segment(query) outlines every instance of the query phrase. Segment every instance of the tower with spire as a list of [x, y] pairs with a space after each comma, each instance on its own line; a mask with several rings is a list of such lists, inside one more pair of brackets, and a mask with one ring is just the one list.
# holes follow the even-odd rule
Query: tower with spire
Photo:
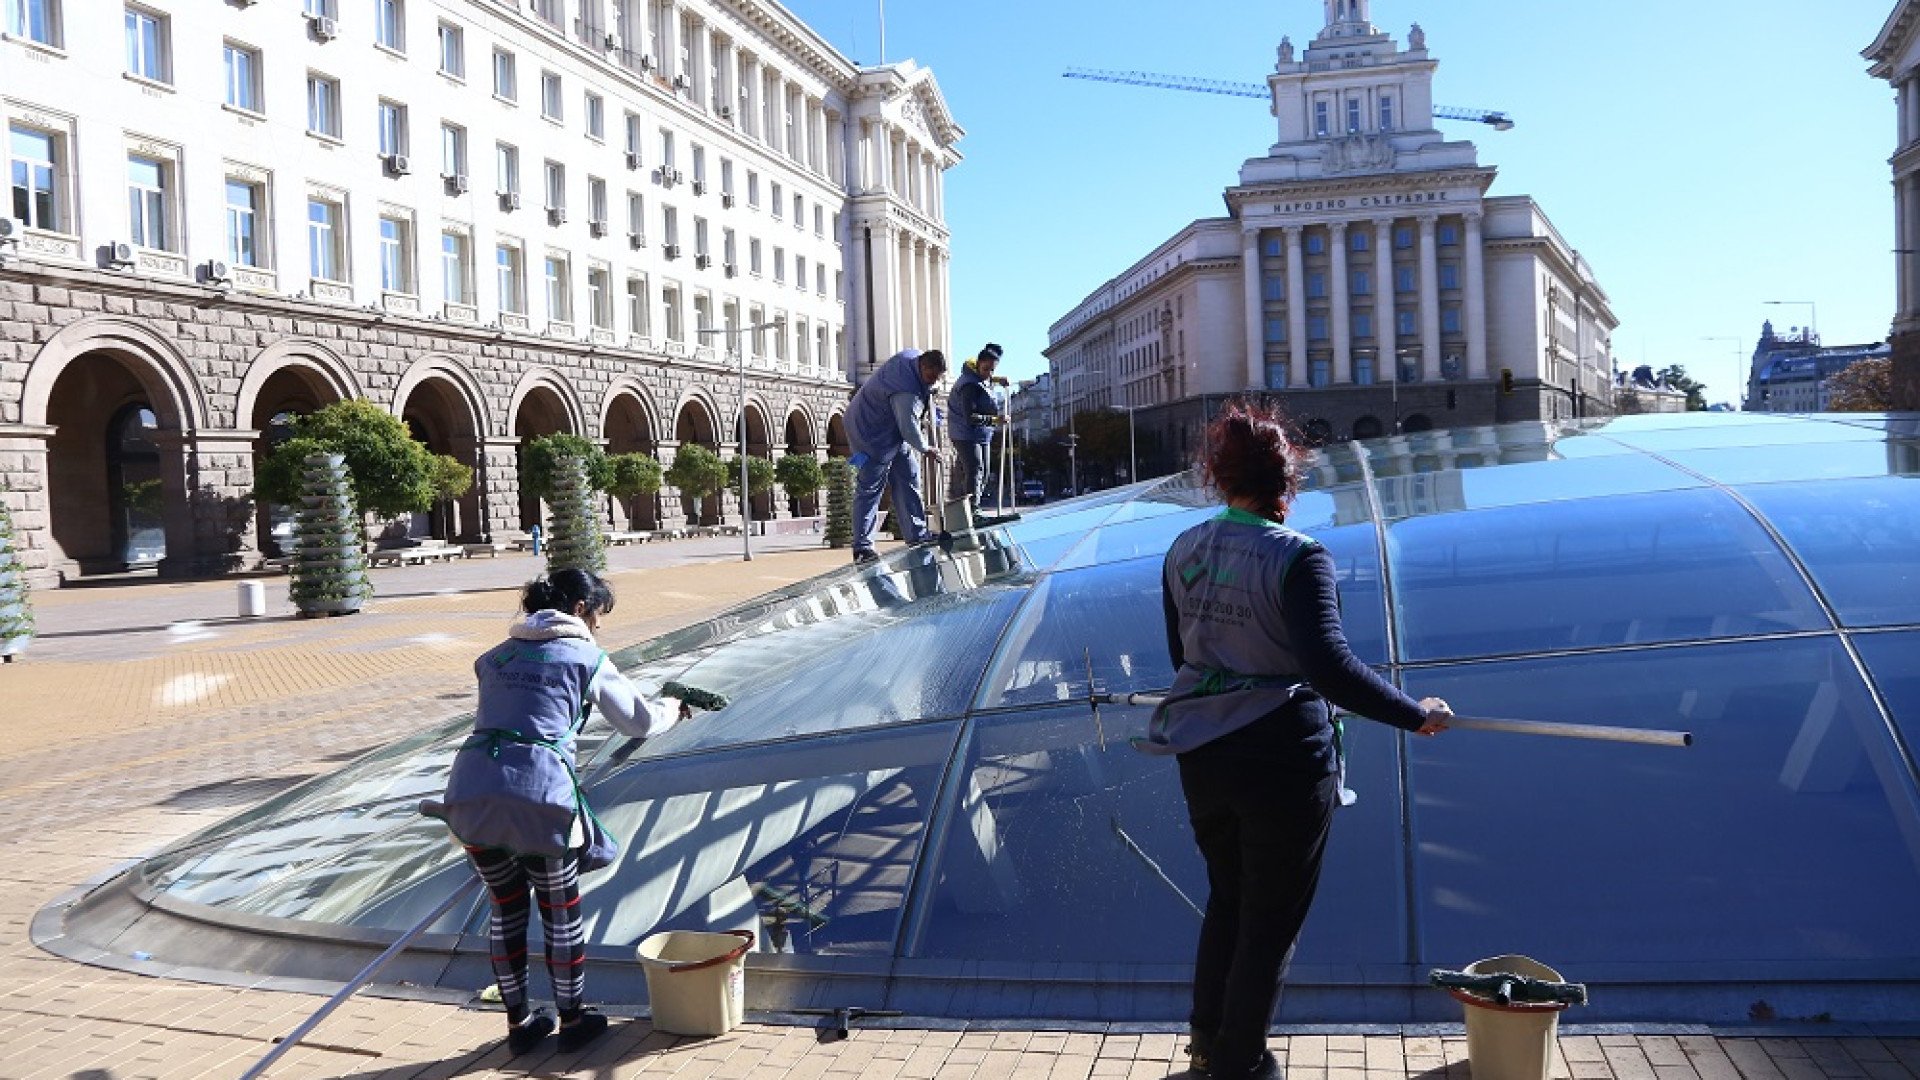
[[1345, 38], [1375, 36], [1378, 32], [1372, 25], [1368, 11], [1370, 0], [1323, 0], [1326, 13], [1325, 27], [1321, 33], [1320, 38], [1339, 37]]

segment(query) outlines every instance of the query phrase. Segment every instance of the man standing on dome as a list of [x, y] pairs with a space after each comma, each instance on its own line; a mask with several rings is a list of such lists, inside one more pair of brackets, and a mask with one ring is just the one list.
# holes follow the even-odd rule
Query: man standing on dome
[[930, 388], [947, 372], [947, 358], [938, 350], [904, 349], [882, 364], [855, 392], [847, 416], [848, 434], [857, 471], [853, 502], [853, 558], [856, 563], [875, 561], [874, 543], [882, 491], [891, 487], [893, 512], [900, 532], [910, 543], [933, 543], [940, 538], [928, 529], [920, 485], [919, 459], [924, 456], [930, 464], [938, 460], [939, 451], [928, 443], [921, 425], [929, 409]]
[[991, 389], [995, 385], [1006, 386], [1007, 380], [994, 374], [1003, 351], [1000, 345], [990, 343], [981, 349], [977, 357], [965, 364], [947, 399], [948, 433], [953, 442], [957, 463], [948, 495], [950, 499], [966, 498], [977, 510], [982, 485], [991, 473], [991, 448], [995, 427], [1004, 423], [999, 403]]

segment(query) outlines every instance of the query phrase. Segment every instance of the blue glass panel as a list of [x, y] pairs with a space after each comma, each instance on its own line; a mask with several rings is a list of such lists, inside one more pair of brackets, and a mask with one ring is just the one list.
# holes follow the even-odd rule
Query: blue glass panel
[[1417, 515], [1468, 509], [1484, 509], [1553, 501], [1699, 487], [1704, 483], [1650, 456], [1630, 453], [1565, 461], [1546, 461], [1442, 472], [1421, 472], [1377, 481], [1383, 516], [1390, 520]]
[[1911, 753], [1920, 755], [1920, 632], [1907, 632], [1855, 635], [1852, 639]]
[[1343, 629], [1351, 649], [1357, 657], [1370, 664], [1384, 664], [1388, 658], [1385, 617], [1377, 532], [1370, 524], [1313, 530], [1312, 535], [1324, 545], [1334, 560]]
[[1719, 489], [1604, 498], [1414, 518], [1389, 525], [1388, 540], [1404, 658], [1427, 659], [1506, 654], [1828, 628], [1830, 624], [1793, 567], [1746, 510]]
[[1839, 442], [1827, 444], [1674, 451], [1665, 456], [1681, 466], [1698, 472], [1716, 482], [1730, 485], [1920, 474], [1920, 441], [1896, 439], [1884, 441]]
[[1454, 966], [1480, 956], [1516, 951], [1593, 979], [1793, 979], [1794, 963], [1820, 964], [1826, 978], [1920, 971], [1920, 921], [1912, 916], [1920, 885], [1920, 826], [1912, 779], [1848, 656], [1831, 636], [1471, 665], [1418, 672], [1408, 678], [1410, 693], [1443, 695], [1463, 714], [1691, 730], [1698, 741], [1689, 749], [1464, 731], [1408, 741], [1416, 883], [1423, 923], [1422, 962]]
[[1168, 652], [1160, 576], [1163, 558], [1149, 557], [1127, 562], [1049, 574], [1042, 578], [1010, 629], [983, 687], [981, 706], [989, 707], [1059, 701], [1086, 696], [1089, 658], [1095, 680], [1114, 693], [1163, 689], [1171, 684], [1172, 670]]
[[[1197, 508], [1166, 507], [1170, 512], [1123, 522], [1111, 519], [1058, 562], [1054, 569], [1065, 570], [1099, 564], [1106, 564], [1143, 557], [1163, 557], [1171, 543], [1184, 531], [1218, 515], [1217, 507]], [[1132, 503], [1128, 507], [1141, 507], [1141, 503]]]
[[1805, 565], [1844, 626], [1865, 626], [1920, 623], [1920, 479], [1884, 477], [1880, 479], [1753, 487], [1740, 491], [1770, 521]]
[[1685, 449], [1755, 446], [1808, 445], [1833, 442], [1878, 441], [1885, 435], [1864, 426], [1800, 418], [1763, 421], [1754, 414], [1742, 413], [1738, 422], [1731, 421], [1640, 430], [1617, 422], [1605, 430], [1607, 436], [1639, 449], [1662, 452]]
[[589, 877], [582, 910], [589, 942], [628, 949], [656, 928], [713, 930], [759, 928], [763, 950], [807, 954], [891, 954], [905, 891], [941, 772], [951, 755], [957, 725], [944, 723], [797, 741], [779, 748], [703, 754], [625, 765], [591, 788], [597, 814], [624, 846], [616, 865]]

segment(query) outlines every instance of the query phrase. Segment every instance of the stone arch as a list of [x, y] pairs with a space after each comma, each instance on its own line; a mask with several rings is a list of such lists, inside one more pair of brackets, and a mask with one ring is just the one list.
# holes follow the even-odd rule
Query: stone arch
[[[62, 574], [110, 573], [157, 564], [165, 574], [224, 566], [227, 554], [245, 545], [247, 521], [243, 500], [222, 483], [203, 478], [200, 463], [210, 419], [206, 398], [188, 360], [162, 335], [137, 320], [98, 315], [69, 323], [43, 345], [28, 363], [15, 418], [30, 429], [46, 428], [44, 484], [47, 512], [44, 536], [50, 568]], [[196, 513], [196, 502], [210, 512]]]
[[485, 440], [491, 429], [482, 389], [469, 371], [451, 356], [430, 353], [409, 367], [396, 387], [391, 409], [433, 453], [448, 455], [474, 471], [474, 482], [465, 495], [432, 508], [425, 514], [415, 514], [407, 526], [410, 537], [436, 536], [445, 541], [475, 541], [489, 532], [484, 513], [487, 499]]
[[[529, 398], [542, 391], [551, 392], [558, 400], [564, 411], [566, 432], [585, 436], [589, 434], [585, 410], [577, 394], [569, 383], [551, 368], [535, 367], [525, 373], [513, 390], [506, 415], [506, 422], [517, 427]], [[518, 434], [518, 430], [510, 430], [507, 434]]]
[[[599, 432], [609, 454], [641, 453], [658, 460], [661, 424], [657, 404], [645, 385], [630, 377], [622, 377], [613, 383], [603, 401]], [[651, 496], [637, 496], [624, 502], [609, 495], [609, 506], [616, 528], [649, 531], [658, 528], [662, 519], [661, 495], [657, 492]]]
[[[772, 419], [765, 402], [758, 394], [750, 394], [744, 404], [745, 414], [744, 418], [746, 453], [750, 456], [770, 460], [774, 459]], [[774, 491], [770, 490], [764, 493], [753, 495], [751, 499], [752, 516], [754, 521], [768, 521], [774, 517]], [[737, 451], [740, 430], [736, 429], [733, 434]]]
[[262, 391], [276, 374], [288, 370], [298, 370], [310, 373], [310, 381], [329, 391], [333, 400], [359, 399], [366, 396], [348, 363], [324, 344], [310, 339], [288, 338], [273, 343], [256, 354], [242, 378], [236, 399], [235, 422], [236, 427], [257, 429], [259, 425], [254, 413]]
[[618, 406], [624, 397], [633, 400], [647, 424], [645, 443], [650, 446], [656, 444], [660, 436], [660, 410], [652, 392], [639, 380], [629, 376], [623, 376], [614, 380], [603, 397], [598, 431], [600, 438], [613, 441], [614, 435], [611, 426]]
[[[722, 444], [721, 412], [709, 394], [704, 390], [689, 390], [682, 394], [676, 405], [673, 422], [674, 438], [679, 449], [693, 443], [702, 445], [718, 453]], [[716, 494], [697, 500], [683, 493], [677, 493], [676, 508], [689, 522], [718, 523], [721, 512], [721, 496]]]
[[1401, 425], [1401, 432], [1408, 434], [1429, 431], [1435, 427], [1432, 419], [1424, 414], [1416, 413], [1405, 418]]
[[826, 448], [829, 457], [847, 458], [851, 456], [850, 442], [846, 430], [845, 411], [837, 408], [829, 417], [826, 424]]
[[445, 354], [428, 354], [409, 366], [396, 387], [391, 407], [396, 415], [403, 415], [405, 405], [416, 388], [428, 379], [442, 378], [458, 390], [460, 399], [468, 408], [468, 421], [477, 436], [483, 438], [496, 433], [493, 421], [488, 412], [485, 390], [468, 368], [455, 358]]
[[1351, 427], [1351, 436], [1355, 441], [1377, 438], [1385, 434], [1385, 426], [1379, 418], [1369, 415], [1356, 419]]
[[[279, 341], [260, 351], [249, 364], [236, 397], [235, 425], [253, 433], [250, 450], [256, 466], [289, 432], [275, 423], [276, 418], [287, 414], [308, 412], [335, 402], [364, 396], [349, 365], [324, 344], [306, 339], [292, 338]], [[252, 510], [260, 551], [270, 557], [289, 554], [294, 518], [292, 508], [257, 499]]]
[[[563, 433], [589, 437], [583, 407], [573, 389], [551, 369], [535, 368], [526, 373], [514, 390], [507, 417], [511, 434], [516, 440], [516, 475], [521, 472], [519, 457], [530, 440], [546, 435]], [[530, 529], [543, 521], [546, 515], [540, 499], [519, 483], [520, 528]]]
[[[805, 402], [796, 399], [790, 402], [784, 427], [784, 449], [787, 454], [812, 456], [817, 453], [817, 429], [810, 411]], [[807, 517], [819, 514], [819, 492], [786, 492], [790, 512], [797, 517]]]

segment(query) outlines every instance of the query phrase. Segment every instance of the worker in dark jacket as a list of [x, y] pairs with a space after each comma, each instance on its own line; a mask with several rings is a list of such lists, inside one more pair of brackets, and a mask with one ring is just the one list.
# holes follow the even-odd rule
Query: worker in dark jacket
[[1210, 891], [1197, 950], [1189, 1052], [1195, 1069], [1221, 1080], [1282, 1075], [1266, 1044], [1283, 968], [1314, 896], [1339, 784], [1331, 705], [1425, 736], [1443, 731], [1453, 712], [1440, 698], [1414, 701], [1350, 653], [1341, 627], [1332, 559], [1319, 543], [1282, 525], [1298, 484], [1299, 458], [1278, 417], [1264, 406], [1233, 406], [1208, 429], [1205, 470], [1229, 509], [1177, 537], [1165, 559], [1162, 582], [1168, 643], [1177, 676], [1139, 746], [1150, 753], [1175, 754], [1192, 826], [1207, 868]]
[[981, 490], [991, 472], [991, 447], [995, 428], [1004, 422], [999, 402], [992, 392], [993, 385], [1005, 386], [1008, 382], [994, 373], [1003, 350], [1000, 345], [990, 343], [981, 349], [976, 358], [965, 364], [947, 399], [948, 432], [953, 443], [957, 460], [948, 495], [950, 499], [966, 498], [977, 508]]
[[853, 524], [852, 555], [856, 563], [877, 559], [874, 542], [880, 516], [879, 505], [883, 490], [891, 488], [893, 513], [902, 536], [912, 543], [929, 543], [939, 539], [928, 527], [920, 486], [920, 458], [937, 462], [938, 450], [928, 442], [921, 423], [929, 408], [931, 387], [944, 376], [948, 365], [941, 351], [905, 349], [878, 367], [856, 391], [847, 414], [847, 430], [857, 472], [852, 510]]

